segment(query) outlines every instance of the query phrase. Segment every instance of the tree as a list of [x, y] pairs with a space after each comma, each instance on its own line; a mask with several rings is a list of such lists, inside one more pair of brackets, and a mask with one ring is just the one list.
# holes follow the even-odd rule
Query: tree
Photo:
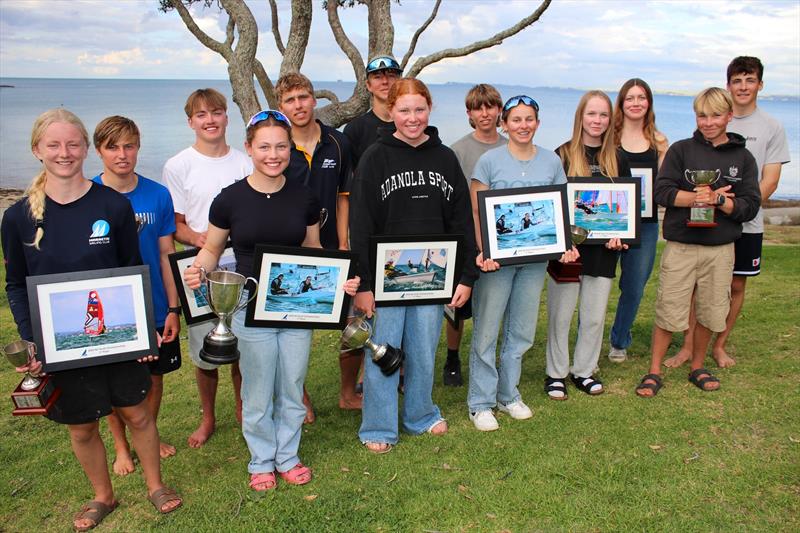
[[[159, 0], [161, 11], [176, 10], [189, 31], [205, 46], [222, 56], [228, 64], [228, 72], [234, 99], [245, 121], [261, 108], [253, 79], [255, 79], [270, 108], [277, 108], [274, 86], [270, 77], [256, 56], [258, 45], [258, 27], [252, 12], [244, 0]], [[346, 7], [366, 6], [368, 13], [368, 58], [383, 54], [392, 54], [394, 46], [394, 29], [391, 12], [392, 0], [324, 0], [323, 5], [336, 43], [351, 63], [356, 80], [355, 88], [347, 100], [342, 101], [331, 91], [317, 90], [315, 96], [329, 100], [329, 104], [316, 110], [318, 118], [327, 124], [337, 127], [367, 110], [369, 106], [369, 94], [366, 88], [365, 61], [358, 49], [348, 37], [339, 19], [339, 10]], [[430, 15], [412, 36], [409, 47], [400, 62], [405, 76], [414, 77], [429, 65], [448, 58], [461, 57], [501, 44], [505, 38], [515, 35], [538, 20], [552, 1], [544, 0], [531, 14], [505, 29], [491, 36], [459, 48], [448, 48], [418, 58], [408, 67], [420, 37], [437, 16], [442, 0], [436, 0]], [[271, 15], [272, 31], [277, 49], [282, 56], [279, 75], [301, 70], [311, 29], [312, 13], [312, 0], [291, 0], [291, 17], [289, 38], [284, 42], [279, 29], [277, 0], [269, 0]], [[228, 15], [225, 41], [220, 41], [212, 38], [197, 25], [188, 7], [196, 2], [208, 8], [216, 5]]]

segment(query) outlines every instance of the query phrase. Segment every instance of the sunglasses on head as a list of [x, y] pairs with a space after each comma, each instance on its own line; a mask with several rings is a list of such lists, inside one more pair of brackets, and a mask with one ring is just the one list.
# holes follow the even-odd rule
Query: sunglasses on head
[[270, 118], [274, 119], [291, 127], [291, 123], [285, 115], [279, 111], [273, 110], [265, 110], [259, 112], [252, 116], [248, 122], [246, 127], [248, 128], [262, 121], [266, 120]]
[[521, 104], [527, 105], [533, 108], [538, 115], [539, 110], [539, 106], [537, 102], [533, 99], [525, 95], [518, 95], [507, 100], [507, 101], [503, 107], [503, 112], [506, 112], [515, 107]]
[[390, 57], [386, 56], [381, 56], [374, 59], [368, 63], [366, 67], [366, 71], [368, 74], [376, 71], [381, 70], [389, 69], [398, 71], [403, 72], [400, 66], [396, 60]]

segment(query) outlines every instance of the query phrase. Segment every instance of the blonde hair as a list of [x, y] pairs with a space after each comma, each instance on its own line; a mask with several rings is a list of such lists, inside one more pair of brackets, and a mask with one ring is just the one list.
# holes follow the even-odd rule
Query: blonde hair
[[312, 82], [304, 75], [298, 72], [290, 72], [280, 77], [275, 85], [275, 95], [279, 103], [282, 103], [283, 96], [290, 91], [297, 89], [303, 89], [307, 91], [313, 96], [314, 94], [314, 90]]
[[[88, 149], [89, 143], [89, 134], [81, 121], [74, 113], [62, 108], [57, 108], [45, 112], [38, 116], [33, 125], [31, 136], [31, 150], [35, 149], [41, 140], [49, 126], [55, 123], [66, 123], [75, 126], [81, 134], [84, 144]], [[36, 230], [33, 242], [27, 244], [39, 250], [39, 245], [44, 233], [43, 223], [44, 222], [46, 172], [44, 166], [39, 173], [35, 176], [26, 192], [29, 212], [34, 222]]]
[[733, 102], [729, 92], [717, 87], [711, 87], [700, 92], [694, 100], [693, 107], [696, 114], [704, 113], [708, 114], [709, 112], [714, 113], [724, 114], [732, 112], [733, 108]]
[[[567, 176], [590, 176], [591, 174], [582, 139], [583, 127], [583, 114], [590, 99], [595, 97], [600, 98], [608, 104], [610, 119], [613, 113], [613, 107], [610, 99], [603, 91], [593, 90], [584, 94], [580, 100], [575, 113], [572, 137], [568, 143], [565, 150], [560, 150], [560, 157], [567, 165]], [[611, 125], [609, 122], [609, 128], [603, 133], [601, 148], [598, 157], [598, 162], [602, 175], [609, 177], [616, 176], [618, 172], [616, 148], [613, 141], [613, 133], [609, 132]]]

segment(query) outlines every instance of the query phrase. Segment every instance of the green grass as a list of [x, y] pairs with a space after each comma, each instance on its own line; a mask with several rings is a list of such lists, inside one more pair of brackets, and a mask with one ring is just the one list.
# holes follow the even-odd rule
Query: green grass
[[[546, 318], [543, 303], [536, 343], [525, 359], [520, 390], [535, 414], [532, 420], [518, 422], [500, 414], [501, 430], [489, 434], [476, 432], [467, 417], [465, 388], [441, 387], [444, 346], [440, 346], [434, 397], [451, 424], [447, 436], [405, 436], [389, 455], [377, 456], [364, 451], [356, 438], [361, 415], [338, 410], [337, 334], [316, 332], [307, 384], [317, 410], [317, 423], [304, 430], [300, 457], [314, 469], [315, 480], [305, 487], [281, 486], [264, 497], [248, 490], [246, 467], [249, 455], [234, 418], [230, 379], [223, 375], [218, 397], [218, 431], [205, 447], [193, 451], [184, 443], [200, 418], [191, 363], [167, 377], [160, 426], [163, 439], [178, 446], [178, 455], [163, 462], [164, 479], [185, 496], [184, 508], [169, 516], [158, 516], [147, 500], [140, 472], [113, 482], [122, 506], [105, 521], [98, 531], [795, 531], [800, 530], [800, 410], [798, 348], [800, 336], [800, 247], [783, 245], [765, 247], [765, 273], [750, 282], [744, 311], [731, 338], [731, 353], [739, 362], [734, 368], [720, 371], [722, 391], [705, 394], [686, 382], [686, 368], [665, 372], [665, 387], [654, 401], [638, 399], [632, 390], [647, 368], [656, 279], [650, 282], [634, 332], [633, 358], [621, 366], [607, 363], [605, 342], [600, 365], [608, 393], [594, 399], [573, 390], [568, 402], [547, 401], [543, 389]], [[73, 514], [92, 493], [71, 451], [66, 429], [39, 417], [12, 417], [10, 400], [2, 399], [0, 418], [0, 531], [68, 531]], [[0, 342], [11, 342], [17, 335], [3, 293], [0, 297]], [[6, 396], [21, 379], [5, 361], [0, 372], [0, 388]], [[617, 292], [613, 291], [607, 319], [612, 320]], [[464, 362], [469, 345], [468, 333], [461, 350]], [[105, 442], [111, 442], [103, 423]]]

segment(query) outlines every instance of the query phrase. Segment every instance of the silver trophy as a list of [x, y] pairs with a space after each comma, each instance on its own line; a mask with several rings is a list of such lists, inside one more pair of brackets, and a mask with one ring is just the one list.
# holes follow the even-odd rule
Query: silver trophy
[[[251, 277], [246, 278], [242, 275], [231, 271], [219, 270], [208, 273], [201, 268], [202, 277], [207, 289], [207, 301], [212, 311], [218, 318], [216, 325], [206, 336], [199, 354], [202, 360], [216, 365], [229, 364], [238, 361], [240, 354], [237, 347], [238, 340], [231, 330], [231, 321], [234, 314], [245, 306], [257, 295], [258, 281]], [[239, 304], [247, 280], [252, 280], [255, 286], [250, 297], [245, 303]]]
[[357, 317], [345, 327], [342, 333], [341, 340], [343, 351], [347, 351], [359, 349], [365, 347], [369, 348], [372, 352], [372, 359], [374, 363], [378, 365], [384, 375], [389, 376], [396, 372], [401, 366], [405, 356], [403, 351], [388, 344], [382, 345], [377, 345], [371, 340], [372, 332], [372, 327], [365, 314]]
[[329, 214], [327, 208], [322, 208], [320, 211], [320, 222], [319, 220], [320, 229], [323, 228], [328, 220], [328, 216]]
[[[15, 407], [11, 414], [16, 415], [35, 415], [46, 414], [60, 394], [60, 389], [56, 388], [50, 376], [46, 375], [35, 377], [28, 372], [13, 392], [11, 397]], [[8, 361], [16, 367], [23, 367], [34, 361], [36, 352], [36, 344], [25, 340], [18, 340], [4, 346], [3, 351]]]
[[[704, 203], [694, 203], [691, 208], [690, 213], [690, 217], [687, 222], [687, 226], [692, 227], [713, 227], [717, 225], [715, 221], [715, 207]], [[706, 186], [710, 187], [719, 179], [721, 174], [719, 169], [715, 170], [687, 170], [685, 172], [685, 177], [688, 182], [697, 187]]]

